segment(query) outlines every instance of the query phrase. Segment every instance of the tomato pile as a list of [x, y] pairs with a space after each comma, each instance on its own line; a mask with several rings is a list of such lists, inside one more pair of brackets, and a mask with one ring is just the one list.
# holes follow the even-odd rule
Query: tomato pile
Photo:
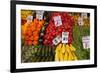
[[[52, 45], [53, 44], [52, 41], [56, 36], [60, 35], [61, 37], [62, 32], [67, 32], [65, 31], [69, 32], [69, 34], [68, 43], [72, 43], [73, 37], [72, 38], [73, 35], [72, 34], [74, 22], [73, 17], [68, 14], [69, 13], [61, 12], [55, 12], [51, 14], [51, 16], [47, 29], [46, 27], [46, 31], [43, 39], [44, 39], [43, 43], [46, 45]], [[61, 16], [62, 25], [58, 26], [55, 26], [54, 21], [54, 19], [52, 19], [56, 16]]]

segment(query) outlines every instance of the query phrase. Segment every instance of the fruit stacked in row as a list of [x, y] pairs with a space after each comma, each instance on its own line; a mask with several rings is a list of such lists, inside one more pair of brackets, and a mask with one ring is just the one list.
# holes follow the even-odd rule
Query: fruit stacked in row
[[25, 44], [28, 45], [37, 45], [38, 43], [40, 31], [45, 22], [44, 20], [33, 19], [35, 20], [31, 23], [29, 24], [25, 23], [27, 24], [23, 25], [22, 29], [22, 33], [24, 36]]
[[[74, 25], [73, 21], [74, 23], [73, 17], [68, 14], [69, 13], [61, 12], [53, 12], [55, 13], [51, 13], [51, 17], [48, 25], [45, 32], [45, 37], [44, 35], [43, 41], [44, 45], [52, 45], [53, 44], [52, 41], [56, 36], [61, 36], [62, 32], [69, 32], [69, 36], [68, 41], [70, 43], [72, 43], [73, 38], [72, 37], [72, 33], [73, 29], [72, 31], [73, 27], [73, 23]], [[58, 26], [55, 26], [54, 19], [55, 16], [61, 16], [62, 25]]]
[[20, 61], [25, 62], [41, 62], [44, 61], [42, 62], [47, 61], [54, 61], [54, 57], [55, 51], [54, 52], [55, 48], [54, 50], [55, 46], [47, 46], [39, 45], [37, 46], [23, 46], [21, 50], [22, 51], [21, 56], [22, 56], [22, 60]]
[[78, 59], [75, 53], [76, 49], [70, 44], [71, 45], [65, 44], [60, 43], [56, 48], [55, 53], [55, 61], [69, 61], [78, 60]]
[[21, 50], [22, 52], [21, 53], [21, 57], [22, 61], [21, 59], [22, 62], [26, 62], [30, 60], [30, 57], [33, 57], [35, 53], [35, 48], [32, 46], [26, 46], [24, 45]]
[[42, 45], [41, 47], [37, 48], [35, 48], [36, 52], [35, 51], [35, 56], [45, 57], [54, 56], [55, 53], [54, 52], [55, 49], [54, 48], [56, 47], [52, 46], [44, 46]]

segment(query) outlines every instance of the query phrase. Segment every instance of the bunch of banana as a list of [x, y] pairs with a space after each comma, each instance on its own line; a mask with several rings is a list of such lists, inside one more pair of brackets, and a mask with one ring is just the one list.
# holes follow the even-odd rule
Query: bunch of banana
[[77, 56], [75, 54], [76, 49], [70, 44], [71, 45], [65, 44], [59, 43], [61, 44], [57, 45], [55, 52], [55, 61], [70, 61], [77, 60]]

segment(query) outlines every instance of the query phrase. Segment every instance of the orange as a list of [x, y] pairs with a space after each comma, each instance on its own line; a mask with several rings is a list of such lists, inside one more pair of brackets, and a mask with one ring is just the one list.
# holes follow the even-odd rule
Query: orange
[[34, 38], [35, 41], [38, 41], [39, 37], [39, 35], [35, 35]]
[[40, 32], [41, 28], [37, 28], [36, 31]]
[[41, 27], [44, 23], [44, 20], [40, 20], [42, 21], [39, 21], [39, 25], [41, 25]]
[[38, 35], [38, 31], [34, 31], [33, 34], [34, 35]]
[[30, 29], [32, 30], [30, 31], [35, 31], [36, 29], [35, 25], [34, 27], [33, 25]]
[[38, 24], [37, 26], [37, 30], [39, 27], [41, 29], [43, 25], [44, 24]]
[[31, 44], [36, 45], [38, 44], [38, 41], [32, 41], [34, 42]]
[[32, 37], [31, 35], [30, 40], [33, 41], [34, 39], [33, 35]]
[[32, 31], [28, 31], [28, 36], [31, 36], [32, 35]]
[[32, 45], [32, 41], [28, 41], [28, 45]]
[[30, 37], [29, 36], [25, 36], [25, 40], [31, 40], [29, 39]]
[[34, 24], [38, 24], [39, 23], [38, 19], [34, 19]]

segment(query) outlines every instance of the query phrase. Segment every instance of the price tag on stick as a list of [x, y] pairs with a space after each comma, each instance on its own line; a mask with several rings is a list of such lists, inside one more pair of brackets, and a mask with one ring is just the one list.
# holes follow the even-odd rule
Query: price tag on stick
[[33, 16], [32, 15], [28, 15], [26, 19], [27, 20], [27, 24], [30, 24], [32, 22], [33, 18]]
[[84, 36], [83, 38], [82, 36], [83, 48], [86, 49], [90, 48], [90, 37], [88, 36]]
[[88, 17], [87, 13], [82, 13], [81, 16], [83, 19], [87, 19]]
[[69, 32], [62, 32], [62, 43], [68, 43]]
[[83, 20], [82, 16], [81, 18], [80, 16], [78, 19], [78, 25], [83, 26], [84, 25]]
[[43, 18], [44, 11], [40, 10], [36, 11], [36, 18], [40, 20], [44, 19]]
[[60, 35], [59, 37], [58, 35], [57, 37], [53, 39], [53, 44], [56, 45], [59, 43], [60, 43], [61, 39]]
[[61, 16], [55, 16], [54, 19], [55, 26], [59, 26], [63, 24], [62, 23]]

